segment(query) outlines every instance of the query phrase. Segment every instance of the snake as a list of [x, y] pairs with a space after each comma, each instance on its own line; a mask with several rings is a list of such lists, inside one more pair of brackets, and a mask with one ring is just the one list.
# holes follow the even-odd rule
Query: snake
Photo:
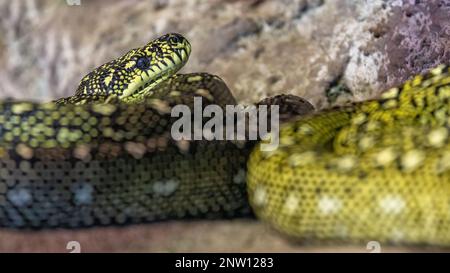
[[74, 95], [49, 102], [5, 100], [0, 103], [0, 227], [17, 229], [72, 228], [147, 223], [164, 220], [191, 219], [218, 219], [255, 216], [288, 237], [304, 242], [358, 242], [370, 240], [398, 244], [450, 245], [450, 161], [449, 122], [450, 73], [448, 66], [440, 66], [423, 75], [418, 75], [401, 86], [389, 89], [378, 98], [297, 116], [281, 124], [279, 147], [271, 152], [260, 148], [266, 141], [176, 140], [171, 136], [171, 127], [178, 119], [170, 114], [175, 106], [183, 105], [192, 110], [196, 97], [201, 97], [203, 110], [207, 105], [236, 105], [237, 101], [223, 80], [218, 76], [201, 72], [185, 74], [177, 73], [188, 60], [191, 50], [189, 41], [180, 34], [169, 33], [96, 68], [82, 79]]
[[448, 66], [441, 65], [431, 70], [428, 74], [416, 76], [399, 87], [395, 87], [383, 92], [379, 98], [334, 108], [302, 117], [295, 121], [285, 124], [280, 131], [280, 145], [277, 150], [270, 152], [261, 152], [257, 145], [250, 155], [248, 166], [249, 197], [258, 217], [271, 223], [273, 227], [288, 236], [306, 242], [347, 242], [375, 241], [391, 244], [431, 245], [448, 246], [450, 242], [450, 201], [449, 197], [450, 183], [449, 121], [450, 71]]

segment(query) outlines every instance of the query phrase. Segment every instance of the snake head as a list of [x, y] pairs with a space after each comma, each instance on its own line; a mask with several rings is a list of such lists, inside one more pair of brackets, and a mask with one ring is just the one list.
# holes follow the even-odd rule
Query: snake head
[[104, 64], [94, 70], [83, 78], [76, 92], [76, 96], [91, 96], [94, 101], [96, 97], [103, 98], [114, 97], [126, 102], [135, 102], [152, 95], [152, 89], [157, 85], [169, 77], [173, 75], [187, 62], [191, 49], [190, 43], [181, 34], [171, 33], [160, 37], [139, 48], [133, 49], [128, 52], [119, 58]]

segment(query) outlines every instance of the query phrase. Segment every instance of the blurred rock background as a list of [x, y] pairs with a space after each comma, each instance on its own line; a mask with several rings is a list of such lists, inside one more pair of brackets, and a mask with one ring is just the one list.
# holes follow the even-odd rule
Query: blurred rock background
[[[181, 72], [207, 71], [223, 78], [241, 103], [254, 103], [266, 97], [282, 93], [294, 94], [305, 98], [318, 108], [376, 97], [381, 92], [439, 64], [450, 62], [450, 0], [229, 0], [193, 1], [171, 0], [139, 1], [135, 0], [80, 0], [80, 6], [67, 5], [78, 1], [22, 0], [12, 1], [0, 0], [0, 98], [30, 99], [44, 101], [73, 94], [81, 77], [94, 68], [166, 32], [180, 32], [192, 42], [193, 50], [189, 63]], [[0, 251], [65, 251], [65, 241], [80, 240], [83, 251], [363, 251], [367, 251], [363, 245], [350, 248], [328, 248], [306, 247], [291, 243], [258, 222], [251, 220], [205, 222], [175, 222], [119, 228], [100, 228], [78, 231], [56, 231], [34, 232], [0, 231]], [[388, 249], [394, 251], [413, 251], [413, 249]]]

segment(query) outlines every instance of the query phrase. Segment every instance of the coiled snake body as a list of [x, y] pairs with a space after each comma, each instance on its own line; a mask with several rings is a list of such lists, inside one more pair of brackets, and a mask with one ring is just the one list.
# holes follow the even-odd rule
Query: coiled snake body
[[175, 141], [170, 137], [171, 126], [175, 120], [171, 115], [171, 107], [181, 104], [193, 107], [193, 96], [202, 96], [203, 106], [237, 104], [221, 78], [204, 73], [175, 74], [187, 60], [190, 50], [188, 41], [179, 34], [167, 34], [96, 69], [83, 78], [74, 96], [47, 103], [8, 101], [0, 103], [0, 225], [4, 227], [71, 227], [148, 222], [165, 219], [196, 217], [209, 218], [242, 216], [250, 213], [249, 200], [255, 214], [282, 232], [301, 239], [354, 241], [369, 240], [412, 244], [421, 243], [443, 245], [450, 244], [450, 146], [448, 138], [450, 79], [448, 67], [440, 67], [424, 76], [418, 76], [401, 87], [389, 90], [378, 100], [364, 102], [312, 114], [284, 124], [280, 134], [280, 148], [271, 152], [264, 152], [249, 142], [244, 144], [230, 141]]

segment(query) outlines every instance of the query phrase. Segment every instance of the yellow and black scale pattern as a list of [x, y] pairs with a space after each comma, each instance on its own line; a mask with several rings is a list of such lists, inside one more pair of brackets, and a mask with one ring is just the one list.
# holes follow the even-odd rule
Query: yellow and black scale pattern
[[[170, 137], [171, 125], [176, 119], [171, 117], [171, 108], [175, 105], [183, 104], [193, 108], [193, 96], [203, 96], [203, 107], [212, 103], [221, 105], [237, 103], [222, 80], [215, 76], [202, 73], [173, 75], [187, 60], [191, 46], [181, 35], [169, 34], [151, 42], [142, 48], [132, 50], [123, 57], [101, 66], [83, 79], [75, 96], [48, 103], [37, 103], [14, 101], [0, 102], [0, 226], [17, 228], [72, 227], [147, 222], [159, 220], [195, 217], [212, 218], [248, 215], [250, 211], [246, 194], [245, 171], [248, 149], [238, 143], [201, 141], [190, 142], [184, 141], [176, 142]], [[159, 82], [158, 87], [153, 87], [154, 82]]]
[[327, 111], [302, 118], [283, 127], [280, 133], [280, 146], [276, 151], [269, 153], [260, 152], [256, 146], [250, 157], [248, 165], [249, 195], [257, 216], [269, 222], [277, 229], [298, 239], [320, 241], [375, 241], [395, 243], [450, 245], [450, 141], [449, 137], [450, 119], [450, 67], [440, 66], [424, 76], [418, 76], [407, 82], [400, 88], [393, 88], [383, 93], [381, 98]]
[[99, 67], [84, 78], [74, 96], [43, 104], [15, 101], [0, 102], [0, 227], [73, 227], [146, 222], [193, 217], [231, 217], [249, 214], [249, 202], [257, 216], [284, 233], [305, 240], [328, 241], [374, 241], [410, 244], [450, 245], [450, 161], [449, 118], [450, 76], [449, 67], [442, 66], [386, 92], [378, 99], [312, 114], [284, 124], [280, 133], [280, 147], [272, 152], [262, 152], [257, 145], [220, 141], [174, 141], [170, 136], [171, 124], [176, 120], [169, 115], [173, 106], [183, 104], [193, 107], [193, 96], [203, 96], [203, 106], [213, 103], [223, 106], [237, 103], [223, 81], [206, 73], [175, 74], [188, 59], [190, 45], [180, 34], [168, 34], [111, 62]]

